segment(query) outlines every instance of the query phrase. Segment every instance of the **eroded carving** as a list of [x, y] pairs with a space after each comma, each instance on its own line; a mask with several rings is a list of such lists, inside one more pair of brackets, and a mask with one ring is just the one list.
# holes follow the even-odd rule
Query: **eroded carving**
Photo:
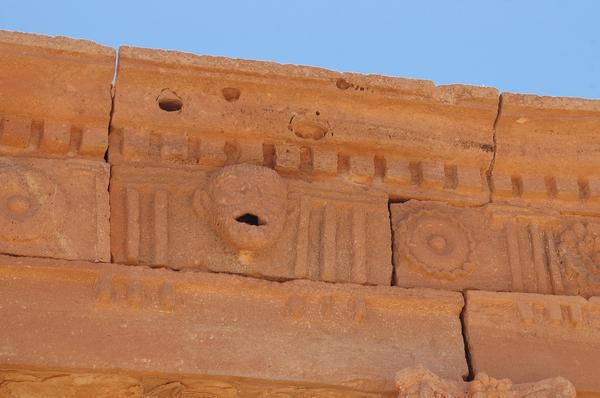
[[106, 164], [94, 161], [74, 159], [53, 159], [10, 157], [1, 157], [0, 162], [0, 180], [2, 184], [0, 191], [0, 252], [8, 254], [73, 259], [99, 260], [106, 261], [110, 259], [109, 236], [108, 180], [109, 169]]
[[474, 243], [469, 230], [450, 214], [434, 210], [422, 210], [410, 215], [400, 223], [396, 230], [398, 246], [407, 260], [407, 264], [422, 273], [428, 274], [435, 278], [453, 280], [469, 274], [476, 266], [473, 251]]
[[472, 382], [467, 382], [443, 379], [421, 366], [413, 368], [407, 368], [397, 374], [396, 379], [396, 385], [399, 391], [398, 398], [522, 398], [576, 398], [576, 392], [574, 386], [567, 380], [561, 377], [552, 378], [532, 383], [514, 384], [508, 379], [495, 379], [484, 373], [479, 373]]
[[575, 221], [564, 225], [558, 232], [557, 237], [557, 247], [562, 268], [563, 283], [571, 290], [575, 293], [587, 295], [597, 294], [600, 289], [600, 223], [589, 221]]
[[197, 209], [202, 214], [207, 215], [214, 230], [223, 240], [240, 250], [254, 250], [263, 249], [271, 245], [278, 239], [282, 232], [286, 221], [286, 210], [287, 188], [284, 182], [275, 171], [264, 167], [246, 164], [226, 166], [211, 178], [206, 191], [197, 191], [195, 195], [201, 195], [202, 209]]
[[117, 263], [164, 265], [169, 267], [239, 273], [285, 279], [303, 279], [378, 284], [389, 284], [391, 275], [390, 229], [380, 227], [389, 224], [387, 197], [381, 193], [365, 191], [355, 187], [338, 192], [324, 182], [303, 182], [279, 176], [276, 171], [265, 167], [247, 164], [235, 164], [216, 170], [182, 170], [118, 166], [112, 167], [111, 201], [113, 253]]
[[0, 236], [7, 241], [28, 241], [43, 237], [47, 237], [59, 228], [64, 219], [67, 206], [66, 198], [63, 191], [52, 178], [40, 172], [27, 167], [8, 162], [0, 164], [0, 181], [2, 181], [2, 188], [0, 192]]

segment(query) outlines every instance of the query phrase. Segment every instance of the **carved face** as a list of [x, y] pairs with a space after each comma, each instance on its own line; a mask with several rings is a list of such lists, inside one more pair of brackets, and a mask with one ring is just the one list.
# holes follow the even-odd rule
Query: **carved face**
[[243, 164], [224, 167], [212, 180], [208, 190], [212, 223], [215, 230], [223, 239], [238, 249], [247, 250], [255, 250], [264, 248], [274, 243], [282, 232], [285, 224], [287, 191], [285, 184], [276, 172], [265, 167]]

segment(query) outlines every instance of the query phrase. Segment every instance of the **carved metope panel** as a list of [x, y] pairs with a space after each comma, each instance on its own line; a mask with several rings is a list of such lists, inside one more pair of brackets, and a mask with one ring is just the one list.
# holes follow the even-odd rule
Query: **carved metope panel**
[[0, 191], [0, 252], [7, 254], [102, 261], [110, 261], [109, 222], [109, 200], [108, 193], [109, 165], [100, 162], [83, 160], [36, 159], [0, 157], [0, 180], [2, 184]]
[[578, 392], [593, 391], [600, 391], [600, 380], [597, 375], [600, 364], [600, 300], [596, 297], [587, 300], [581, 297], [514, 293], [501, 293], [468, 291], [465, 320], [467, 338], [474, 371], [484, 371], [495, 377], [507, 377], [516, 382], [524, 382], [562, 375], [573, 382]]
[[316, 280], [389, 285], [391, 278], [391, 239], [386, 195], [357, 189], [333, 190], [326, 184], [309, 183], [280, 177], [277, 172], [262, 166], [239, 164], [217, 169], [175, 169], [123, 166], [113, 166], [110, 190], [112, 217], [111, 227], [112, 251], [115, 261], [131, 264], [164, 265], [178, 269], [192, 269], [256, 275], [280, 279], [306, 278]]
[[572, 383], [561, 377], [550, 378], [539, 381], [520, 384], [515, 384], [509, 379], [498, 379], [491, 377], [484, 373], [477, 373], [473, 381], [465, 382], [461, 379], [443, 379], [422, 366], [417, 366], [410, 368], [404, 369], [396, 374], [396, 385], [398, 389], [398, 398], [575, 398], [577, 394]]
[[467, 373], [459, 315], [463, 307], [463, 298], [459, 293], [380, 286], [366, 286], [305, 281], [274, 282], [223, 274], [182, 272], [115, 265], [0, 256], [0, 319], [11, 319], [0, 326], [0, 363], [20, 368], [34, 362], [40, 368], [93, 369], [98, 372], [109, 371], [210, 376], [222, 376], [346, 387], [351, 390], [378, 392], [394, 392], [394, 374], [398, 370], [420, 362], [442, 377], [459, 378]]
[[457, 290], [470, 289], [592, 296], [600, 294], [600, 222], [592, 218], [561, 215], [557, 213], [536, 211], [496, 205], [474, 208], [454, 207], [443, 203], [410, 201], [403, 204], [393, 204], [391, 208], [394, 242], [395, 283], [400, 286], [411, 287], [430, 287]]
[[180, 166], [200, 165], [221, 166], [225, 164], [250, 163], [267, 166], [295, 179], [319, 179], [356, 184], [386, 193], [395, 198], [409, 198], [447, 200], [456, 203], [482, 204], [489, 200], [489, 192], [486, 174], [493, 156], [493, 127], [498, 105], [497, 91], [491, 88], [460, 86], [436, 86], [430, 82], [331, 72], [320, 69], [186, 55], [121, 46], [110, 138], [109, 160], [112, 164], [135, 163], [147, 165]]

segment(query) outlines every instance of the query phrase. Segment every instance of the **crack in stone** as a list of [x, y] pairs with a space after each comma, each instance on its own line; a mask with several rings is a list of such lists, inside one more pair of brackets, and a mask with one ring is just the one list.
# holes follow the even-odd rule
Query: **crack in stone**
[[464, 376], [464, 381], [470, 381], [474, 380], [475, 375], [472, 363], [471, 354], [469, 349], [468, 338], [466, 330], [465, 318], [466, 312], [467, 302], [467, 298], [466, 291], [462, 291], [463, 299], [464, 302], [462, 310], [459, 317], [461, 325], [461, 331], [462, 335], [466, 361], [468, 370], [468, 375]]
[[499, 120], [501, 116], [503, 104], [503, 94], [501, 93], [498, 98], [498, 106], [496, 116], [493, 125], [492, 135], [493, 145], [493, 152], [489, 167], [486, 171], [486, 175], [488, 183], [489, 196], [488, 203], [492, 203], [493, 201], [492, 195], [494, 190], [493, 185], [493, 170], [494, 170], [497, 153], [497, 125]]

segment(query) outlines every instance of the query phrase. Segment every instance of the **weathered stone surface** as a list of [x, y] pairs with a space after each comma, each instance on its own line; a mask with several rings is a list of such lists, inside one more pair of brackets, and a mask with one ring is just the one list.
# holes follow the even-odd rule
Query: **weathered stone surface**
[[252, 163], [271, 167], [294, 178], [335, 180], [365, 186], [388, 193], [395, 198], [441, 199], [459, 203], [484, 203], [490, 198], [485, 173], [491, 164], [493, 149], [493, 124], [497, 113], [498, 97], [496, 89], [456, 85], [438, 87], [426, 81], [338, 73], [315, 68], [197, 56], [181, 53], [126, 47], [120, 47], [109, 159], [115, 165], [130, 162], [170, 166], [210, 165], [214, 167], [237, 163]]
[[151, 376], [132, 373], [117, 372], [113, 373], [85, 372], [75, 372], [66, 370], [44, 371], [36, 371], [21, 369], [0, 369], [0, 396], [4, 398], [48, 398], [52, 397], [69, 398], [250, 398], [279, 397], [298, 398], [302, 397], [319, 398], [349, 397], [354, 398], [391, 398], [397, 395], [392, 392], [363, 392], [340, 386], [326, 386], [226, 377], [194, 377], [178, 375], [155, 375]]
[[443, 377], [460, 377], [467, 372], [459, 316], [462, 306], [462, 295], [449, 292], [297, 281], [280, 283], [228, 275], [182, 272], [115, 265], [22, 258], [0, 257], [0, 318], [8, 321], [0, 322], [0, 366], [19, 367], [113, 370], [241, 377], [351, 387], [360, 391], [394, 391], [394, 372], [418, 361]]
[[396, 285], [408, 287], [426, 287], [459, 290], [470, 288], [493, 290], [509, 290], [519, 288], [511, 282], [511, 271], [508, 260], [508, 249], [502, 232], [503, 226], [494, 224], [486, 208], [479, 207], [475, 208], [454, 207], [441, 202], [410, 201], [400, 204], [390, 205], [394, 240], [393, 249]]
[[14, 157], [0, 157], [0, 253], [19, 255], [102, 261], [110, 261], [109, 214], [109, 198], [108, 194], [109, 166], [101, 162], [76, 159], [65, 160], [51, 159], [38, 159]]
[[111, 193], [111, 225], [112, 253], [115, 261], [130, 264], [163, 265], [178, 269], [208, 270], [260, 276], [279, 279], [305, 279], [390, 285], [392, 273], [389, 220], [386, 195], [346, 186], [323, 183], [312, 183], [281, 177], [274, 170], [261, 166], [241, 164], [217, 169], [175, 169], [152, 167], [114, 166], [112, 170]]
[[591, 296], [600, 294], [600, 223], [596, 218], [561, 215], [557, 212], [494, 205], [472, 208], [455, 207], [440, 202], [410, 201], [402, 204], [391, 204], [391, 209], [394, 244], [395, 284], [404, 287], [423, 287], [462, 290], [469, 289]]
[[563, 211], [581, 214], [599, 214], [600, 208], [600, 158], [597, 154], [600, 149], [600, 139], [597, 133], [600, 129], [600, 101], [573, 98], [545, 97], [504, 93], [502, 97], [501, 109], [496, 128], [497, 151], [493, 173], [493, 201], [522, 205], [557, 208]]
[[60, 37], [52, 37], [4, 31], [0, 31], [0, 51], [2, 58], [0, 65], [0, 85], [2, 92], [0, 99], [0, 154], [13, 156], [70, 157], [80, 157], [102, 159], [108, 144], [108, 128], [111, 106], [111, 84], [114, 72], [115, 54], [114, 49], [97, 45], [91, 42]]
[[600, 394], [600, 379], [597, 374], [600, 363], [600, 301], [596, 296], [588, 300], [581, 297], [544, 295], [517, 293], [501, 293], [469, 291], [467, 295], [465, 322], [468, 345], [473, 367], [475, 372], [483, 371], [494, 377], [501, 378], [507, 377], [516, 382], [525, 382], [553, 377], [562, 376], [573, 382], [578, 392], [584, 392]]
[[472, 382], [466, 382], [459, 380], [452, 380], [439, 377], [422, 366], [404, 369], [396, 375], [396, 384], [399, 391], [398, 398], [526, 398], [576, 398], [576, 391], [572, 383], [561, 377], [529, 383], [515, 385], [508, 379], [498, 380], [490, 377], [484, 373], [477, 374]]

